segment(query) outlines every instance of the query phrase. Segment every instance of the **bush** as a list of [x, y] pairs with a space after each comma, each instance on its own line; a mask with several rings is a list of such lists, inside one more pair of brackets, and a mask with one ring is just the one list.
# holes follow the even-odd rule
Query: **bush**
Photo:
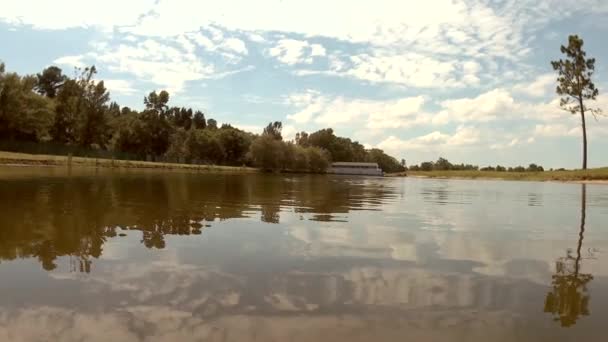
[[308, 167], [309, 171], [318, 173], [322, 173], [326, 172], [327, 168], [329, 167], [330, 163], [329, 153], [326, 151], [317, 147], [309, 147], [305, 149], [308, 161]]

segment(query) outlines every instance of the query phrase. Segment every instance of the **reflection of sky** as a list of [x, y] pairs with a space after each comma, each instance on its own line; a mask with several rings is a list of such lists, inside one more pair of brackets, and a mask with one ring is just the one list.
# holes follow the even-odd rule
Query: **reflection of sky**
[[596, 276], [591, 283], [591, 316], [581, 320], [573, 329], [559, 330], [542, 312], [544, 298], [551, 280], [555, 261], [577, 246], [580, 220], [580, 186], [561, 184], [386, 179], [373, 182], [386, 182], [390, 190], [389, 199], [373, 205], [376, 210], [346, 210], [339, 215], [346, 221], [312, 221], [319, 212], [294, 210], [296, 204], [281, 205], [278, 224], [261, 223], [259, 214], [214, 222], [199, 235], [165, 235], [165, 249], [145, 249], [140, 243], [141, 231], [127, 231], [127, 236], [111, 238], [103, 246], [102, 257], [93, 260], [94, 268], [90, 274], [69, 272], [70, 256], [60, 257], [58, 270], [46, 273], [28, 259], [0, 263], [0, 278], [10, 280], [0, 287], [0, 340], [130, 340], [171, 341], [191, 339], [245, 341], [255, 336], [263, 340], [287, 341], [346, 340], [397, 340], [404, 336], [440, 341], [450, 336], [463, 341], [485, 341], [489, 334], [522, 341], [583, 339], [594, 340], [608, 309], [608, 298], [600, 291], [608, 286], [608, 232], [601, 222], [607, 222], [608, 215], [603, 206], [608, 188], [588, 186], [587, 220], [581, 269]]

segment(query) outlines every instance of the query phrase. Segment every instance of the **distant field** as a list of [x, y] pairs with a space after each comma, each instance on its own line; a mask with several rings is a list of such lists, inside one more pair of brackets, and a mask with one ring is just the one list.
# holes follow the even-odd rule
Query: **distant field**
[[[257, 172], [257, 169], [248, 167], [220, 166], [216, 165], [203, 165], [170, 163], [163, 163], [140, 161], [117, 160], [88, 158], [82, 157], [72, 157], [72, 167], [92, 167], [115, 168], [133, 168], [185, 170], [202, 171], [242, 172]], [[0, 151], [0, 165], [21, 165], [44, 166], [68, 166], [68, 157], [64, 156], [42, 155], [38, 155]]]
[[[410, 171], [406, 172], [407, 177], [408, 176], [435, 178], [452, 178], [481, 179], [485, 178], [490, 179], [521, 180], [548, 181], [608, 181], [608, 167], [603, 168], [599, 168], [584, 170], [551, 171], [539, 172], [507, 172], [485, 171]], [[387, 176], [403, 176], [403, 174], [390, 174]]]

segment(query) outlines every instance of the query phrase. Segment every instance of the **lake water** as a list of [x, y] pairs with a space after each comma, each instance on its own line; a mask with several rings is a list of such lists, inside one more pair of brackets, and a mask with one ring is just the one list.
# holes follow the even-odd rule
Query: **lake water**
[[0, 341], [475, 341], [605, 341], [608, 312], [608, 186], [528, 182], [440, 180], [253, 174], [249, 175], [107, 171], [0, 167]]

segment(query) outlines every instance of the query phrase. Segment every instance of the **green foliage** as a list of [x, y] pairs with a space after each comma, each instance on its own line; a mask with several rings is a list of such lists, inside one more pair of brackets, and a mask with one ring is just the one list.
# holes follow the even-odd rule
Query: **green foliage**
[[179, 162], [183, 162], [190, 161], [191, 154], [189, 149], [189, 145], [186, 143], [188, 139], [190, 131], [186, 131], [185, 129], [181, 128], [177, 128], [174, 132], [170, 139], [170, 143], [165, 155], [170, 161]]
[[212, 129], [217, 129], [217, 121], [214, 119], [211, 118], [207, 120], [207, 128]]
[[328, 152], [320, 148], [316, 147], [306, 147], [305, 151], [308, 161], [308, 167], [309, 171], [313, 172], [322, 173], [326, 171], [330, 164], [330, 157]]
[[243, 165], [246, 161], [246, 155], [249, 149], [253, 136], [250, 134], [235, 128], [229, 127], [224, 127], [219, 130], [215, 131], [220, 144], [223, 147], [225, 155], [224, 157], [228, 164], [237, 165]]
[[566, 60], [551, 61], [553, 69], [558, 72], [558, 85], [556, 89], [557, 94], [561, 96], [560, 106], [572, 113], [584, 112], [590, 110], [581, 103], [585, 100], [595, 100], [598, 94], [598, 90], [592, 81], [591, 78], [595, 69], [595, 58], [586, 59], [586, 52], [582, 49], [584, 41], [576, 35], [571, 35], [568, 39], [568, 46], [561, 46], [560, 51], [566, 55]]
[[274, 139], [278, 140], [282, 140], [281, 129], [282, 131], [282, 123], [278, 121], [277, 121], [269, 123], [263, 130], [263, 135], [266, 135], [271, 137]]
[[388, 173], [403, 172], [405, 169], [396, 159], [386, 154], [380, 149], [372, 149], [368, 151], [367, 161], [377, 163], [384, 173]]
[[545, 169], [541, 166], [537, 165], [533, 163], [529, 165], [529, 166], [526, 170], [526, 171], [531, 172], [543, 172], [544, 170]]
[[205, 129], [207, 126], [206, 120], [204, 115], [205, 114], [200, 111], [196, 111], [196, 112], [193, 117], [192, 121], [192, 125], [193, 125], [195, 129]]
[[[40, 144], [41, 150], [101, 156], [114, 155], [126, 156], [130, 159], [236, 165], [255, 165], [266, 170], [325, 172], [331, 161], [363, 161], [377, 162], [385, 172], [403, 171], [405, 167], [379, 149], [366, 150], [359, 142], [336, 136], [331, 128], [323, 129], [309, 135], [305, 132], [298, 133], [294, 142], [284, 142], [281, 132], [282, 122], [270, 122], [259, 137], [224, 123], [219, 129], [216, 119], [206, 119], [203, 112], [183, 107], [169, 107], [170, 94], [164, 90], [151, 92], [143, 98], [144, 109], [140, 112], [110, 101], [110, 96], [103, 81], [95, 81], [96, 66], [76, 70], [80, 73], [74, 78], [65, 77], [59, 67], [50, 66], [35, 76], [21, 77], [14, 73], [5, 73], [4, 64], [0, 64], [0, 132], [2, 139], [0, 146], [9, 146], [12, 151], [20, 151], [14, 147], [26, 141]], [[27, 151], [39, 150], [30, 146]]]
[[53, 118], [54, 105], [50, 99], [40, 96], [33, 91], [36, 83], [35, 78], [29, 76], [21, 77], [14, 73], [5, 73], [3, 63], [0, 69], [0, 136], [12, 139], [32, 141], [40, 141], [49, 139], [49, 128]]
[[300, 146], [291, 142], [285, 142], [270, 134], [263, 134], [252, 141], [249, 153], [249, 157], [255, 166], [267, 171], [305, 171], [319, 173], [325, 173], [330, 164], [330, 157], [328, 152], [318, 147], [306, 147]]
[[169, 93], [163, 89], [158, 95], [155, 91], [151, 92], [148, 96], [144, 97], [144, 103], [146, 110], [153, 111], [160, 115], [165, 113], [168, 108], [167, 104], [169, 100]]
[[253, 163], [253, 165], [267, 171], [276, 170], [280, 170], [283, 164], [281, 160], [283, 156], [282, 151], [284, 144], [281, 140], [276, 139], [270, 135], [263, 134], [252, 142], [249, 153], [250, 158]]
[[404, 171], [405, 167], [394, 158], [385, 154], [382, 150], [376, 149], [366, 150], [363, 145], [350, 139], [336, 136], [331, 128], [326, 128], [310, 134], [304, 132], [296, 133], [296, 145], [304, 147], [316, 147], [327, 151], [330, 161], [339, 162], [374, 162], [378, 163], [381, 169], [387, 173]]
[[96, 83], [93, 79], [97, 69], [93, 66], [85, 68], [77, 79], [70, 79], [64, 80], [56, 96], [57, 109], [54, 122], [51, 131], [54, 140], [61, 143], [70, 144], [76, 144], [86, 147], [94, 146], [105, 148], [109, 140], [110, 135], [108, 122], [109, 108], [107, 104], [109, 100], [109, 95], [102, 81]]
[[58, 67], [54, 66], [49, 66], [51, 67], [46, 68], [40, 73], [37, 74], [37, 78], [36, 91], [40, 94], [53, 99], [56, 95], [58, 90], [66, 79], [66, 77], [62, 74], [62, 70]]
[[420, 165], [420, 170], [423, 171], [432, 171], [434, 168], [434, 163], [432, 162], [422, 162]]
[[544, 168], [536, 164], [530, 164], [528, 168], [524, 168], [523, 166], [511, 167], [507, 167], [499, 165], [495, 166], [487, 166], [480, 168], [478, 166], [469, 164], [453, 164], [444, 158], [440, 157], [436, 162], [429, 161], [420, 163], [420, 165], [412, 165], [407, 170], [414, 171], [477, 171], [475, 170], [490, 172], [543, 172]]
[[191, 130], [186, 141], [187, 147], [190, 152], [190, 157], [197, 161], [205, 163], [220, 164], [225, 160], [225, 151], [218, 137], [219, 133], [207, 130]]

